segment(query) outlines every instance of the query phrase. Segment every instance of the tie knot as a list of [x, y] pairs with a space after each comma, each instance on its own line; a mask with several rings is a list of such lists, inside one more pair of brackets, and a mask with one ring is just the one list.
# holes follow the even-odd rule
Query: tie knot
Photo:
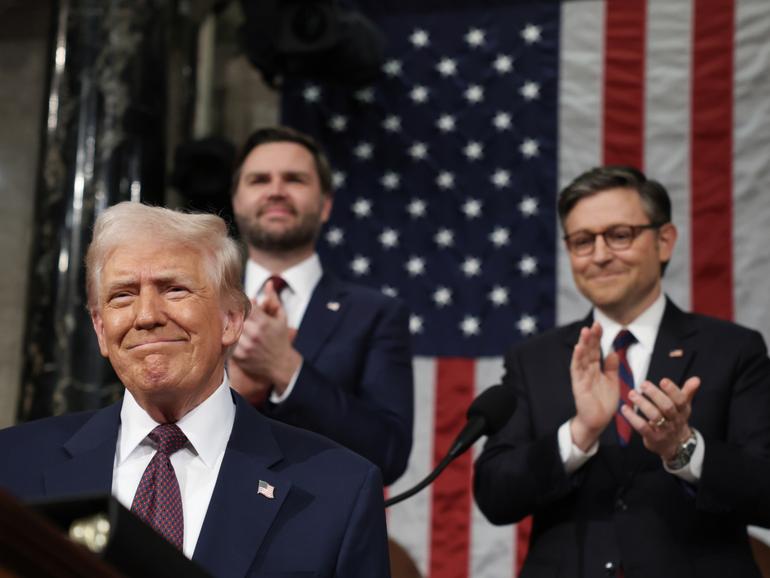
[[614, 351], [623, 351], [627, 350], [629, 346], [637, 341], [636, 337], [627, 329], [623, 329], [618, 333], [614, 339], [612, 344]]
[[166, 423], [158, 426], [147, 436], [159, 446], [157, 451], [169, 456], [183, 447], [187, 440], [185, 435], [176, 424], [170, 423]]
[[282, 291], [289, 285], [281, 276], [277, 275], [272, 275], [266, 280], [272, 282], [273, 287], [277, 295], [280, 296]]

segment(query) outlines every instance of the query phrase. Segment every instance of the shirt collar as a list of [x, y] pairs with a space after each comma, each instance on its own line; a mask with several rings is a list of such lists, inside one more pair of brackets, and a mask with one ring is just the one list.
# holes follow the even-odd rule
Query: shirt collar
[[[212, 467], [220, 453], [226, 448], [235, 419], [235, 406], [231, 395], [227, 375], [223, 382], [209, 397], [179, 420], [177, 425], [185, 435], [193, 449], [208, 467]], [[159, 423], [152, 419], [138, 403], [130, 392], [126, 389], [121, 410], [121, 426], [118, 451], [118, 463], [122, 463], [143, 443], [147, 436]]]
[[[315, 252], [310, 257], [282, 272], [277, 272], [287, 283], [288, 289], [302, 300], [308, 299], [317, 284], [320, 280], [322, 275], [322, 267], [318, 256]], [[269, 277], [275, 274], [249, 258], [246, 265], [245, 286], [246, 294], [251, 298], [262, 294], [264, 285]]]
[[594, 308], [594, 318], [602, 327], [601, 349], [605, 356], [611, 351], [613, 339], [621, 329], [628, 329], [636, 338], [639, 345], [647, 352], [652, 352], [665, 309], [665, 297], [662, 291], [655, 301], [635, 319], [625, 327], [610, 318], [599, 309]]

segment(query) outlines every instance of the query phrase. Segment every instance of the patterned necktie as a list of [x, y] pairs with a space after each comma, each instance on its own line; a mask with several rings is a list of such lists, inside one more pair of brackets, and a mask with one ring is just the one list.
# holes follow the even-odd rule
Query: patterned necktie
[[178, 548], [183, 549], [184, 525], [181, 495], [174, 469], [169, 457], [186, 443], [187, 439], [183, 432], [174, 424], [167, 423], [158, 426], [147, 436], [157, 444], [157, 451], [145, 470], [134, 497], [131, 509], [136, 515]]
[[620, 389], [620, 398], [618, 408], [615, 415], [615, 422], [620, 444], [623, 446], [627, 445], [632, 435], [632, 427], [620, 411], [623, 404], [629, 403], [629, 393], [634, 387], [634, 378], [627, 357], [628, 348], [637, 341], [634, 335], [629, 331], [625, 329], [619, 332], [613, 341], [612, 345], [619, 358], [619, 370], [618, 370]]

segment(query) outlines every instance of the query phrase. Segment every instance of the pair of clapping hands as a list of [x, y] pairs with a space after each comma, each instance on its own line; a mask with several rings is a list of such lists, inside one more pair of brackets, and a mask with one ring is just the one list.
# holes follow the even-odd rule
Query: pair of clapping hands
[[[595, 321], [592, 326], [582, 328], [578, 341], [574, 349], [570, 368], [573, 394], [575, 399], [577, 413], [570, 423], [570, 429], [573, 441], [581, 450], [586, 451], [597, 441], [602, 432], [614, 417], [620, 400], [620, 387], [618, 374], [619, 360], [617, 353], [610, 353], [604, 360], [603, 365], [600, 343], [603, 328]], [[625, 403], [620, 410], [632, 427], [642, 438], [645, 448], [659, 455], [666, 462], [671, 460], [684, 440], [693, 434], [688, 424], [693, 398], [700, 385], [700, 377], [691, 377], [685, 381], [681, 388], [669, 379], [663, 378], [657, 386], [649, 381], [643, 382], [640, 387], [630, 392], [629, 399], [639, 411]]]
[[231, 353], [228, 370], [231, 386], [254, 405], [262, 405], [272, 391], [282, 395], [302, 362], [302, 358], [292, 345], [297, 330], [289, 327], [286, 314], [272, 281], [267, 281], [261, 298], [257, 301], [252, 300], [252, 310], [245, 321], [241, 337]]

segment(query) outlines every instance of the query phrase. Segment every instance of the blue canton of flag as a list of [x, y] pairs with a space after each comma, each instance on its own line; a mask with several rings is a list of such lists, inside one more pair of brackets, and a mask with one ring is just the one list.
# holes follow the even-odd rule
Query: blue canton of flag
[[356, 90], [303, 81], [286, 82], [283, 101], [283, 121], [320, 139], [335, 169], [335, 208], [318, 246], [324, 266], [344, 277], [402, 298], [410, 307], [414, 351], [418, 355], [474, 357], [500, 355], [511, 342], [554, 325], [555, 289], [555, 213], [557, 130], [558, 4], [534, 3], [488, 11], [375, 16], [389, 44], [381, 79], [375, 84]]

